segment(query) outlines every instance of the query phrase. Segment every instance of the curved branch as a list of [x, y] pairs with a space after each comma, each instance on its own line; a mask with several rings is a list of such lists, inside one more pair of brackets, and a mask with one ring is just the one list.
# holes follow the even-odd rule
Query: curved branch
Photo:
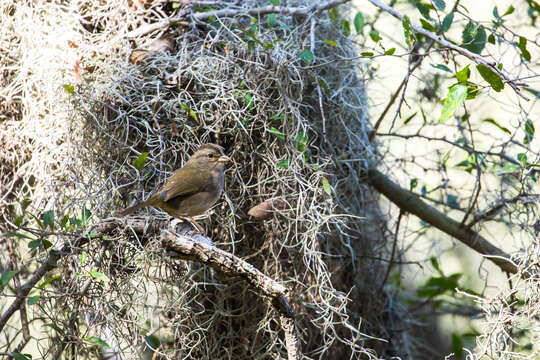
[[476, 232], [463, 226], [458, 222], [442, 213], [433, 207], [427, 204], [416, 195], [409, 191], [402, 188], [376, 169], [372, 168], [368, 170], [368, 180], [373, 187], [385, 196], [402, 210], [413, 214], [438, 229], [450, 235], [476, 251], [491, 261], [505, 272], [514, 274], [518, 272], [516, 264], [510, 259], [510, 255], [500, 249]]

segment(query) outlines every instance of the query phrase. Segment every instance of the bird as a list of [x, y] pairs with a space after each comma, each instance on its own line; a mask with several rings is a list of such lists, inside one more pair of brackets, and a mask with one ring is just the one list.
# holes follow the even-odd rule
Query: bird
[[194, 152], [183, 167], [175, 171], [160, 188], [147, 199], [125, 209], [116, 212], [115, 216], [122, 217], [148, 206], [160, 208], [173, 217], [180, 219], [189, 218], [204, 235], [202, 227], [190, 218], [204, 213], [215, 204], [220, 197], [224, 187], [224, 176], [225, 164], [232, 160], [225, 155], [223, 147], [210, 143], [201, 146]]

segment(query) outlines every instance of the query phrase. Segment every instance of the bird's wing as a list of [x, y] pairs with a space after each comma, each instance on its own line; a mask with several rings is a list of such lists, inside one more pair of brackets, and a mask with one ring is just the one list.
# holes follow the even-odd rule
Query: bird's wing
[[180, 196], [184, 197], [196, 193], [204, 191], [212, 182], [212, 175], [210, 172], [200, 169], [182, 168], [172, 175], [166, 183], [159, 189], [158, 193], [162, 200], [162, 201], [166, 202], [172, 199]]

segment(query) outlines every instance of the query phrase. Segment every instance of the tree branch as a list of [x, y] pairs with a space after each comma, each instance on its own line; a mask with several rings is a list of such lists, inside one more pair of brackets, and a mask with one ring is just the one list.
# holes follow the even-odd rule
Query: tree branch
[[376, 169], [372, 168], [368, 170], [368, 180], [372, 186], [385, 196], [402, 210], [411, 213], [440, 230], [448, 234], [475, 250], [498, 266], [505, 272], [514, 274], [518, 272], [516, 264], [511, 260], [509, 255], [491, 243], [486, 239], [476, 232], [460, 225], [460, 223], [447, 216], [431, 206], [427, 204], [411, 192], [402, 188]]
[[[481, 64], [487, 66], [513, 88], [517, 95], [528, 101], [530, 99], [524, 95], [519, 88], [517, 83], [511, 79], [507, 74], [497, 68], [496, 63], [485, 59], [485, 58], [466, 49], [456, 45], [433, 33], [424, 29], [417, 25], [411, 24], [413, 30], [435, 41], [441, 45], [457, 52], [478, 64]], [[393, 8], [385, 4], [378, 0], [367, 0], [377, 7], [387, 12], [400, 20], [405, 16]], [[521, 86], [526, 85], [520, 83]]]
[[217, 270], [229, 276], [235, 276], [243, 278], [263, 295], [269, 298], [274, 308], [278, 311], [282, 327], [285, 334], [285, 341], [289, 360], [301, 359], [301, 348], [294, 317], [294, 312], [286, 297], [287, 288], [264, 274], [247, 262], [230, 253], [215, 247], [210, 239], [198, 233], [193, 234], [193, 229], [188, 225], [178, 220], [172, 220], [167, 227], [166, 222], [150, 221], [145, 217], [137, 217], [133, 216], [122, 219], [112, 218], [103, 220], [98, 228], [99, 232], [106, 233], [112, 231], [120, 226], [132, 228], [135, 232], [147, 235], [151, 233], [160, 234], [162, 242], [164, 248], [172, 252], [173, 256], [200, 262]]
[[172, 23], [180, 23], [184, 24], [186, 19], [194, 21], [204, 21], [211, 17], [216, 17], [220, 18], [242, 16], [261, 16], [269, 14], [278, 14], [294, 16], [302, 16], [306, 17], [351, 1], [352, 0], [332, 0], [321, 3], [315, 2], [314, 5], [307, 7], [291, 7], [270, 5], [256, 8], [248, 9], [241, 8], [237, 9], [233, 9], [227, 8], [213, 11], [201, 12], [192, 12], [188, 14], [182, 11], [179, 16], [167, 19], [154, 23], [145, 25], [126, 34], [125, 38], [134, 38], [156, 30], [165, 31]]

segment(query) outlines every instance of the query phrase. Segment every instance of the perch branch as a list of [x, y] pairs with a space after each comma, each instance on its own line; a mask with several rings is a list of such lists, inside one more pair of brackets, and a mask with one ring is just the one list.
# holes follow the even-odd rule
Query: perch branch
[[[411, 24], [412, 29], [416, 32], [421, 34], [445, 47], [455, 51], [468, 58], [478, 64], [481, 64], [487, 66], [513, 88], [517, 95], [528, 101], [530, 99], [524, 95], [519, 88], [517, 83], [511, 79], [507, 74], [497, 68], [496, 63], [485, 59], [485, 58], [462, 47], [456, 45], [446, 40], [442, 37], [424, 29], [417, 25]], [[367, 0], [377, 7], [387, 12], [400, 20], [403, 20], [404, 15], [393, 8], [385, 4], [378, 0]], [[526, 85], [520, 83], [521, 86]]]
[[[193, 235], [192, 229], [186, 224], [178, 225], [178, 221], [169, 222], [165, 221], [151, 220], [146, 217], [128, 217], [123, 219], [113, 218], [105, 219], [92, 227], [90, 232], [97, 232], [103, 234], [109, 233], [120, 227], [131, 227], [135, 232], [145, 234], [153, 233], [154, 234], [161, 233], [161, 239], [165, 248], [182, 257], [201, 262], [229, 276], [238, 276], [247, 280], [249, 284], [253, 286], [270, 299], [273, 306], [279, 313], [281, 325], [285, 334], [285, 341], [289, 360], [301, 359], [301, 348], [294, 317], [294, 312], [285, 295], [287, 291], [284, 286], [267, 276], [250, 264], [232, 254], [215, 247], [210, 239], [199, 234]], [[55, 268], [61, 257], [72, 253], [73, 249], [82, 245], [89, 240], [85, 236], [79, 236], [73, 240], [71, 244], [65, 244], [61, 250], [51, 250], [47, 258], [26, 283], [20, 286], [15, 299], [0, 317], [0, 332], [12, 316], [20, 307], [33, 287], [51, 270]], [[168, 223], [171, 230], [162, 230], [167, 228]]]
[[128, 226], [138, 233], [160, 233], [163, 247], [178, 256], [205, 264], [229, 276], [237, 276], [242, 278], [270, 299], [272, 304], [279, 314], [281, 324], [285, 334], [285, 341], [289, 360], [301, 359], [301, 349], [294, 318], [294, 312], [285, 296], [287, 289], [282, 285], [264, 274], [250, 264], [230, 253], [215, 247], [210, 239], [197, 233], [193, 236], [193, 230], [188, 226], [175, 220], [169, 224], [168, 229], [164, 222], [152, 221], [151, 226], [146, 218], [136, 217], [129, 217], [122, 219], [111, 218], [103, 220], [99, 229], [103, 232], [111, 231], [119, 226]]
[[505, 272], [515, 274], [518, 270], [516, 264], [512, 262], [509, 255], [491, 243], [486, 239], [476, 232], [460, 225], [460, 223], [447, 216], [423, 201], [417, 196], [411, 192], [402, 188], [376, 169], [372, 168], [368, 170], [368, 180], [374, 188], [385, 196], [402, 210], [411, 213], [440, 230], [450, 235], [481, 254], [498, 266]]

